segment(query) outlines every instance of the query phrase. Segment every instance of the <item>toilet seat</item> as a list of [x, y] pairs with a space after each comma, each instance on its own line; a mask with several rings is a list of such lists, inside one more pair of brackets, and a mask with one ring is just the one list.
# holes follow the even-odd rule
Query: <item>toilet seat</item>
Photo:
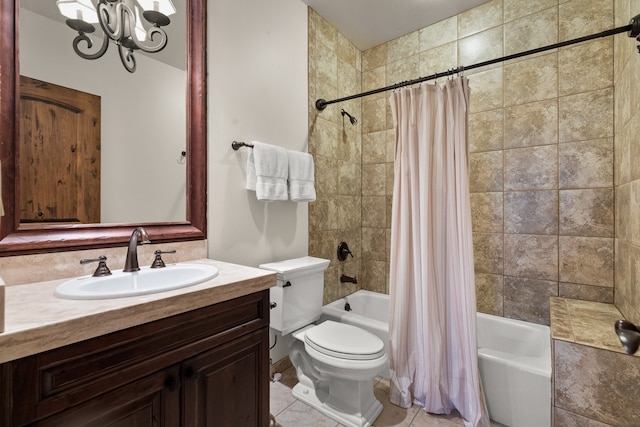
[[364, 330], [355, 326], [328, 320], [306, 331], [304, 339], [305, 343], [315, 350], [325, 355], [341, 359], [352, 360], [372, 360], [377, 359], [385, 355], [384, 344], [380, 338], [370, 332]]

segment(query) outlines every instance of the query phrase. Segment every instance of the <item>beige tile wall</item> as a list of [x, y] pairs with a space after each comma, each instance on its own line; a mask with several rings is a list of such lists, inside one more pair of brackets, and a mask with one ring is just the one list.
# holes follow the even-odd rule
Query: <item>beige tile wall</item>
[[[549, 324], [548, 296], [562, 296], [604, 302], [614, 301], [614, 208], [613, 167], [614, 107], [613, 74], [614, 41], [610, 37], [467, 72], [472, 90], [470, 109], [470, 174], [478, 311]], [[369, 90], [426, 75], [606, 30], [614, 25], [614, 0], [547, 0], [534, 2], [519, 0], [493, 0], [473, 9], [361, 53], [361, 90]], [[317, 254], [328, 253], [343, 234], [359, 241], [361, 287], [387, 293], [394, 138], [387, 93], [361, 98], [361, 135], [361, 193], [346, 193], [346, 187], [322, 193], [316, 206], [310, 205], [310, 251]], [[310, 10], [310, 100], [351, 94], [340, 90], [341, 73], [331, 77], [318, 71], [334, 61], [331, 55], [315, 53], [332, 46], [335, 53], [341, 36], [314, 12]], [[358, 110], [354, 101], [317, 114], [310, 104], [312, 135], [310, 146], [316, 153], [325, 150], [319, 163], [329, 167], [351, 160], [345, 156], [334, 158], [327, 150], [337, 151], [349, 135], [339, 116], [339, 108]], [[361, 198], [361, 230], [356, 223], [331, 224], [331, 218], [340, 203], [337, 196]], [[312, 131], [321, 121], [333, 130], [323, 135]], [[343, 288], [333, 289], [330, 282], [328, 300], [345, 292]], [[319, 181], [325, 180], [335, 169], [320, 173]], [[631, 195], [631, 186], [617, 190]]]
[[[361, 276], [362, 234], [361, 226], [363, 221], [361, 213], [362, 195], [362, 150], [363, 140], [361, 132], [362, 114], [360, 100], [331, 105], [321, 112], [317, 112], [315, 105], [316, 98], [333, 99], [361, 91], [361, 52], [325, 20], [309, 8], [309, 121], [310, 125], [309, 140], [309, 152], [314, 155], [317, 200], [309, 205], [309, 255], [332, 260], [325, 274], [324, 301], [328, 303], [359, 289], [363, 280]], [[342, 241], [346, 241], [355, 256], [342, 262], [337, 259], [337, 246]], [[341, 108], [358, 118], [357, 126], [352, 126], [348, 119], [340, 114]], [[340, 283], [339, 277], [343, 274], [357, 278], [358, 284]], [[376, 156], [375, 152], [371, 151], [366, 154]], [[377, 221], [374, 216], [366, 221]], [[380, 185], [377, 179], [372, 185]]]
[[[640, 130], [640, 77], [638, 70], [640, 59], [636, 48], [638, 42], [622, 34], [615, 37], [615, 60], [614, 75], [616, 92], [615, 107], [615, 189], [616, 211], [615, 256], [615, 304], [625, 317], [635, 323], [640, 323], [640, 165], [637, 159], [640, 155], [640, 141], [638, 137]], [[615, 0], [615, 24], [619, 26], [626, 24], [632, 16], [640, 13], [640, 0]]]

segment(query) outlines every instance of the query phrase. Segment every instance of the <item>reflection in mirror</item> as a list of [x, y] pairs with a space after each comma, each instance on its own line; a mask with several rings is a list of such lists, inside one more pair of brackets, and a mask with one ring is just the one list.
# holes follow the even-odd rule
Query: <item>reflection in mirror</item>
[[[74, 52], [72, 41], [77, 34], [65, 24], [65, 19], [56, 8], [56, 0], [20, 0], [20, 75], [98, 96], [101, 101], [100, 157], [101, 161], [99, 222], [106, 223], [170, 221], [184, 221], [186, 217], [186, 168], [177, 161], [186, 144], [185, 71], [185, 44], [177, 45], [185, 38], [176, 32], [186, 30], [184, 4], [178, 4], [180, 12], [172, 15], [172, 24], [166, 27], [169, 38], [166, 50], [172, 60], [168, 64], [159, 60], [158, 53], [136, 54], [137, 70], [132, 75], [123, 68], [117, 49], [110, 48], [103, 57], [93, 60], [83, 59]], [[48, 219], [48, 212], [66, 210], [39, 200], [33, 200], [25, 219]], [[81, 158], [82, 150], [75, 150], [73, 159], [66, 156], [56, 156], [55, 162], [68, 160], [73, 167], [76, 162], [79, 175], [93, 166]], [[50, 180], [39, 180], [39, 184], [50, 181], [53, 186], [41, 191], [51, 193], [69, 188], [62, 177]], [[20, 182], [33, 182], [32, 171], [19, 169]], [[53, 170], [64, 171], [70, 165], [64, 163], [51, 166]], [[55, 129], [62, 130], [73, 125], [58, 123]], [[55, 135], [44, 142], [56, 142], [61, 136]], [[21, 140], [30, 139], [29, 134], [21, 134]], [[55, 113], [54, 105], [50, 104], [52, 110], [44, 113]], [[102, 43], [92, 35], [97, 46]], [[65, 220], [65, 216], [59, 216], [54, 219]], [[32, 200], [34, 195], [28, 195], [27, 200]]]
[[[187, 240], [200, 240], [206, 238], [206, 91], [205, 37], [206, 0], [189, 0], [181, 2], [184, 24], [187, 28], [182, 37], [187, 41], [180, 44], [183, 56], [182, 66], [153, 64], [180, 37], [169, 34], [169, 45], [162, 52], [150, 54], [153, 58], [137, 55], [138, 69], [133, 75], [124, 69], [116, 52], [93, 62], [76, 56], [70, 43], [75, 33], [63, 24], [18, 7], [17, 0], [0, 0], [0, 86], [0, 159], [2, 178], [1, 194], [5, 212], [0, 223], [0, 256], [117, 246], [127, 241], [133, 227], [143, 224], [153, 243]], [[20, 74], [57, 85], [97, 95], [101, 98], [100, 164], [100, 224], [21, 223], [18, 202], [21, 184], [19, 161]], [[44, 47], [48, 39], [53, 39], [58, 31], [63, 40], [56, 49]], [[28, 14], [35, 22], [19, 28]], [[36, 49], [35, 57], [26, 57], [27, 49]], [[23, 49], [25, 57], [19, 65], [18, 52]], [[18, 48], [18, 32], [26, 43]], [[52, 75], [41, 74], [47, 69], [53, 71]], [[36, 29], [35, 33], [28, 31], [29, 26]], [[52, 4], [55, 10], [55, 0], [46, 0]], [[71, 66], [62, 69], [61, 62]], [[44, 4], [44, 0], [33, 0]]]

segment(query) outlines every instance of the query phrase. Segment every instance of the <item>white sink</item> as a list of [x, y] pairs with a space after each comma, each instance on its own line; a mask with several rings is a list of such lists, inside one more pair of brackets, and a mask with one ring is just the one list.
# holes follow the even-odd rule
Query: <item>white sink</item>
[[177, 289], [194, 285], [212, 279], [218, 275], [218, 269], [214, 266], [203, 264], [181, 264], [170, 264], [163, 268], [156, 268], [142, 267], [140, 271], [134, 272], [124, 272], [120, 270], [113, 271], [111, 276], [99, 277], [85, 276], [68, 280], [60, 284], [55, 290], [54, 295], [60, 298], [89, 300], [128, 297], [155, 293]]

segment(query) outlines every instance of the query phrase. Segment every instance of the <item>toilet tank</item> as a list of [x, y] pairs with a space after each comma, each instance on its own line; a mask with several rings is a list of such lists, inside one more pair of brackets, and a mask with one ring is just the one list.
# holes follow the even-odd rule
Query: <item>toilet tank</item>
[[318, 320], [322, 312], [324, 277], [324, 273], [330, 262], [329, 260], [308, 256], [304, 257], [260, 265], [260, 268], [277, 272], [277, 285], [270, 289], [270, 302], [277, 305], [270, 311], [270, 327], [284, 335], [313, 323]]

